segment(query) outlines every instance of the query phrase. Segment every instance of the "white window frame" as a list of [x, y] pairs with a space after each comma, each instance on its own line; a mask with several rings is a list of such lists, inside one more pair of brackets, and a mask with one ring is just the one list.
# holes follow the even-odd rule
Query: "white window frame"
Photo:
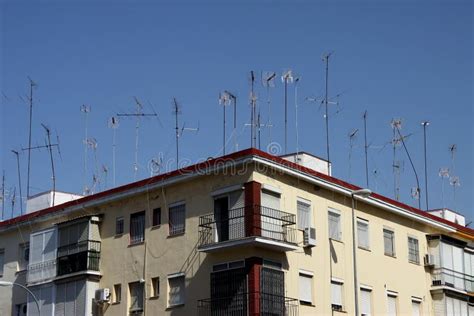
[[[299, 295], [298, 299], [301, 305], [313, 305], [314, 303], [314, 273], [310, 271], [300, 269], [299, 272], [298, 276], [299, 284]], [[302, 286], [301, 277], [309, 279], [310, 285], [310, 293], [309, 295], [310, 301], [305, 300], [302, 294], [302, 291], [301, 284]]]
[[[312, 215], [313, 211], [311, 201], [301, 198], [297, 197], [297, 229], [305, 231], [305, 228], [309, 228], [313, 226], [312, 224], [312, 220], [313, 216]], [[300, 216], [299, 207], [300, 203], [301, 204], [307, 207], [308, 211], [307, 217], [308, 215], [306, 226], [304, 226], [304, 222], [302, 220], [302, 216]]]
[[[370, 250], [370, 230], [369, 221], [361, 218], [357, 218], [357, 223], [356, 227], [357, 231], [357, 240], [358, 248], [364, 249], [366, 250]], [[361, 245], [360, 242], [359, 227], [359, 223], [367, 226], [367, 245]]]
[[[333, 310], [340, 311], [344, 311], [344, 281], [340, 279], [332, 277], [331, 282], [331, 306]], [[335, 299], [334, 294], [335, 290], [334, 286], [338, 286], [340, 290], [340, 302], [336, 302]], [[335, 308], [335, 306], [340, 306], [340, 309]], [[336, 304], [339, 303], [341, 304]]]
[[[340, 241], [342, 241], [342, 215], [340, 211], [332, 208], [329, 208], [328, 211], [328, 230], [329, 238], [333, 240]], [[331, 213], [338, 216], [339, 219], [337, 227], [338, 231], [337, 234], [338, 236], [337, 237], [331, 236], [330, 215]]]
[[413, 306], [415, 305], [413, 304], [418, 304], [418, 312], [419, 310], [418, 316], [422, 316], [423, 312], [422, 311], [422, 298], [413, 296], [411, 297], [412, 309], [412, 314], [415, 316]]
[[[420, 264], [420, 247], [419, 240], [416, 236], [410, 235], [409, 234], [407, 238], [408, 256], [408, 260], [410, 263], [419, 264]], [[415, 249], [416, 253], [416, 258], [413, 258], [416, 260], [412, 260], [410, 250], [410, 240], [414, 240], [416, 241], [415, 245], [416, 245]]]
[[[396, 251], [395, 234], [395, 230], [389, 227], [385, 227], [384, 225], [383, 230], [383, 241], [384, 255], [391, 257], [396, 257]], [[391, 232], [392, 234], [392, 253], [388, 253], [386, 249], [385, 248], [385, 231]]]
[[[184, 273], [174, 273], [176, 274], [171, 274], [167, 276], [168, 289], [168, 293], [167, 304], [168, 308], [176, 307], [177, 306], [181, 306], [185, 304], [185, 288], [186, 284], [185, 275]], [[171, 295], [170, 290], [171, 292], [170, 280], [176, 279], [180, 279], [181, 277], [183, 280], [182, 293], [180, 293], [181, 298], [182, 298], [180, 302], [171, 304], [170, 302], [171, 298]]]
[[386, 291], [387, 309], [387, 316], [388, 314], [388, 310], [390, 299], [390, 298], [394, 298], [395, 300], [395, 315], [397, 315], [399, 314], [398, 297], [398, 292], [393, 291], [389, 290]]
[[[372, 315], [372, 308], [373, 310], [372, 303], [372, 294], [373, 288], [370, 286], [363, 285], [361, 284], [359, 289], [360, 297], [361, 315], [362, 316], [368, 316]], [[368, 309], [369, 307], [369, 313], [365, 313], [363, 312], [362, 297], [362, 292], [367, 292], [369, 295], [369, 304]]]

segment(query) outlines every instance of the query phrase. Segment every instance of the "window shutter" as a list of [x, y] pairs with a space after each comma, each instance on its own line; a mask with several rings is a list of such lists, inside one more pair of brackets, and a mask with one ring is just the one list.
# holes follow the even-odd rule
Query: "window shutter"
[[394, 296], [389, 295], [387, 296], [388, 302], [387, 316], [396, 316], [397, 314], [396, 297]]
[[238, 190], [238, 191], [231, 192], [229, 196], [230, 198], [230, 207], [231, 211], [233, 209], [243, 208], [245, 206], [244, 199], [244, 195], [242, 190]]
[[456, 276], [454, 280], [454, 286], [459, 289], [464, 289], [464, 282], [462, 277], [458, 277], [458, 276], [463, 274], [464, 273], [463, 264], [464, 259], [463, 256], [463, 249], [458, 247], [453, 247], [453, 270], [457, 272]]
[[299, 297], [300, 301], [306, 302], [308, 303], [312, 303], [312, 276], [299, 273]]
[[412, 315], [415, 316], [421, 316], [421, 306], [420, 302], [414, 301], [412, 301]]
[[384, 240], [384, 251], [386, 255], [391, 255], [391, 256], [395, 255], [394, 242], [394, 232], [386, 229], [383, 230]]
[[363, 248], [368, 249], [369, 247], [369, 242], [368, 227], [368, 223], [364, 221], [360, 221], [360, 219], [357, 223], [358, 241], [358, 245]]
[[55, 316], [67, 316], [65, 312], [65, 305], [66, 295], [65, 297], [66, 291], [66, 287], [65, 283], [61, 283], [63, 284], [57, 284], [56, 286], [56, 290], [55, 311]]
[[86, 313], [86, 282], [85, 280], [75, 281], [76, 285], [76, 314], [74, 315], [85, 315]]
[[280, 194], [271, 192], [270, 191], [262, 190], [261, 195], [261, 204], [263, 207], [272, 208], [270, 209], [280, 210]]
[[339, 214], [332, 212], [328, 212], [329, 230], [329, 237], [333, 239], [339, 240], [341, 239], [340, 222], [340, 214]]
[[367, 289], [361, 289], [360, 293], [361, 293], [360, 297], [361, 305], [361, 315], [366, 316], [370, 316], [371, 314], [371, 291]]
[[308, 204], [300, 201], [298, 201], [297, 204], [297, 228], [303, 230], [307, 228], [311, 227], [311, 222], [310, 224], [311, 218], [311, 205]]
[[341, 283], [333, 282], [331, 283], [332, 291], [332, 304], [342, 306], [342, 285]]

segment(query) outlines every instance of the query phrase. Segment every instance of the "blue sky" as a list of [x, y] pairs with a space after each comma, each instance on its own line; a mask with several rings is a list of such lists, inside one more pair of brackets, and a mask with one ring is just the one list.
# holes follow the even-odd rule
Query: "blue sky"
[[[171, 107], [172, 97], [176, 97], [182, 106], [181, 124], [191, 127], [200, 126], [199, 133], [186, 132], [181, 139], [181, 158], [191, 162], [222, 154], [222, 109], [218, 102], [218, 93], [226, 88], [238, 95], [238, 142], [241, 149], [249, 146], [249, 128], [244, 126], [250, 116], [248, 71], [277, 71], [276, 87], [271, 89], [273, 129], [262, 129], [262, 149], [266, 150], [269, 140], [283, 144], [283, 86], [279, 77], [284, 69], [290, 68], [301, 77], [298, 89], [299, 149], [326, 157], [323, 113], [315, 104], [304, 102], [307, 96], [320, 96], [324, 89], [324, 65], [321, 59], [322, 52], [334, 50], [330, 66], [330, 96], [342, 92], [338, 106], [330, 109], [331, 158], [334, 176], [365, 186], [362, 113], [368, 109], [370, 189], [394, 198], [391, 145], [381, 148], [392, 139], [391, 118], [403, 118], [403, 134], [411, 134], [406, 143], [419, 174], [424, 209], [423, 135], [420, 121], [431, 121], [428, 132], [428, 163], [430, 208], [445, 206], [455, 209], [473, 219], [473, 126], [473, 10], [471, 1], [354, 3], [265, 2], [261, 4], [204, 2], [199, 4], [135, 2], [53, 2], [5, 1], [0, 5], [1, 15], [1, 164], [6, 173], [6, 189], [17, 187], [16, 162], [11, 150], [26, 147], [28, 138], [28, 107], [21, 99], [28, 91], [28, 75], [36, 81], [33, 129], [33, 145], [44, 145], [44, 132], [39, 123], [46, 123], [60, 137], [62, 160], [56, 155], [57, 189], [80, 193], [84, 184], [83, 159], [84, 121], [80, 111], [81, 104], [90, 104], [89, 136], [97, 139], [97, 164], [90, 150], [87, 181], [90, 187], [94, 167], [108, 166], [107, 184], [102, 172], [100, 188], [112, 186], [112, 131], [107, 126], [107, 120], [116, 113], [134, 111], [134, 95], [145, 104], [152, 103], [162, 122], [150, 118], [141, 121], [139, 151], [139, 179], [150, 175], [148, 163], [152, 157], [163, 156], [165, 161], [174, 159], [174, 120]], [[122, 119], [117, 132], [117, 185], [133, 181], [134, 141], [134, 119]], [[50, 189], [51, 181], [48, 153], [43, 150], [32, 153], [31, 194]], [[405, 153], [400, 146], [396, 155], [404, 166], [400, 176], [400, 200], [411, 205], [417, 205], [410, 195], [411, 188], [416, 186], [415, 177]], [[292, 84], [289, 89], [289, 151], [296, 150], [294, 88]], [[452, 186], [445, 180], [444, 195], [438, 171], [440, 167], [450, 167], [452, 175], [461, 177], [455, 200]], [[256, 89], [263, 122], [268, 120], [267, 93], [258, 80]], [[23, 196], [26, 191], [26, 166], [27, 152], [21, 154]], [[359, 129], [350, 160], [348, 133], [355, 128]], [[448, 148], [452, 143], [457, 145], [454, 170]], [[11, 217], [11, 207], [7, 205], [5, 217]]]

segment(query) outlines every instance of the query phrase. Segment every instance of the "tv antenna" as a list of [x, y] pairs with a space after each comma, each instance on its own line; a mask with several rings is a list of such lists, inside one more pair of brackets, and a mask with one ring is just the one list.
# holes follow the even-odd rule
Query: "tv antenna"
[[150, 171], [150, 175], [151, 177], [156, 175], [159, 174], [163, 166], [163, 157], [161, 153], [159, 153], [161, 154], [157, 157], [152, 158], [149, 162], [149, 164], [148, 166]]
[[49, 152], [51, 165], [52, 179], [52, 194], [53, 192], [52, 201], [52, 206], [56, 205], [55, 204], [55, 200], [56, 182], [55, 172], [53, 155], [52, 150], [53, 146], [57, 148], [59, 154], [60, 154], [59, 143], [53, 144], [51, 142], [51, 132], [49, 128], [44, 124], [41, 123], [41, 125], [45, 130], [47, 138], [47, 141], [45, 146], [48, 150]]
[[445, 207], [444, 192], [444, 179], [449, 179], [450, 176], [450, 172], [449, 168], [445, 167], [441, 167], [443, 168], [440, 168], [438, 174], [441, 179], [442, 193], [441, 197], [442, 201], [443, 208]]
[[157, 113], [143, 113], [143, 106], [141, 102], [139, 101], [137, 97], [133, 97], [134, 101], [135, 101], [136, 109], [135, 113], [118, 113], [117, 116], [120, 117], [132, 117], [136, 118], [135, 135], [135, 157], [133, 169], [134, 169], [134, 180], [136, 180], [138, 171], [139, 170], [138, 159], [139, 137], [140, 120], [144, 117], [158, 117]]
[[449, 146], [449, 149], [451, 157], [451, 169], [454, 174], [455, 171], [455, 155], [457, 151], [457, 145], [455, 144], [453, 144]]
[[460, 179], [458, 176], [451, 176], [449, 180], [450, 184], [453, 188], [453, 208], [456, 209], [456, 188], [461, 186]]
[[14, 187], [13, 190], [13, 192], [11, 196], [11, 218], [13, 218], [15, 202], [16, 202], [16, 187]]
[[348, 156], [349, 162], [349, 167], [348, 165], [349, 171], [349, 179], [351, 179], [352, 160], [352, 155], [354, 144], [356, 140], [356, 137], [359, 131], [359, 129], [355, 128], [357, 129], [354, 129], [348, 133], [349, 143], [349, 158]]
[[276, 72], [270, 71], [266, 71], [262, 73], [262, 85], [266, 88], [267, 96], [268, 116], [267, 125], [269, 128], [269, 143], [273, 142], [272, 141], [272, 133], [271, 129], [272, 125], [271, 116], [272, 111], [271, 110], [271, 98], [270, 89], [275, 87], [275, 84]]
[[175, 132], [176, 154], [176, 166], [178, 170], [179, 168], [179, 138], [183, 135], [185, 131], [193, 131], [197, 133], [199, 132], [199, 123], [198, 121], [198, 126], [197, 128], [187, 127], [183, 124], [182, 128], [179, 128], [179, 117], [182, 113], [181, 106], [178, 102], [176, 98], [174, 96], [173, 100], [173, 104], [172, 102], [173, 109], [172, 113], [175, 117]]
[[113, 133], [112, 154], [112, 171], [113, 187], [117, 186], [116, 185], [116, 130], [118, 129], [119, 125], [119, 121], [117, 117], [113, 116], [109, 119], [108, 126], [108, 127], [112, 129]]
[[364, 142], [365, 160], [366, 178], [366, 187], [369, 188], [369, 182], [368, 163], [368, 150], [367, 133], [367, 125], [368, 111], [366, 110], [363, 115], [364, 125]]
[[80, 110], [83, 114], [84, 120], [85, 133], [85, 137], [83, 141], [84, 147], [84, 151], [83, 182], [83, 192], [87, 192], [88, 191], [87, 184], [87, 179], [86, 181], [88, 170], [88, 120], [89, 114], [92, 108], [88, 105], [83, 104], [80, 108]]
[[257, 133], [256, 129], [257, 113], [257, 97], [255, 91], [254, 92], [255, 76], [253, 69], [250, 73], [251, 91], [250, 95], [251, 115], [251, 147], [256, 149], [257, 145]]
[[398, 135], [401, 142], [406, 153], [410, 163], [415, 176], [416, 182], [416, 189], [418, 192], [417, 196], [418, 198], [418, 208], [421, 209], [421, 193], [418, 176], [414, 165], [404, 140], [406, 136], [402, 136], [401, 131], [400, 133], [401, 124], [401, 120], [397, 119], [399, 120], [392, 120], [392, 127], [394, 131], [395, 134], [395, 130]]
[[429, 210], [428, 195], [428, 182], [427, 163], [427, 137], [426, 130], [430, 123], [429, 121], [422, 121], [421, 124], [423, 127], [424, 148], [424, 163], [425, 183], [425, 196], [426, 208], [427, 212]]
[[102, 167], [102, 172], [104, 180], [104, 190], [106, 190], [108, 186], [108, 174], [109, 170], [107, 165], [103, 164]]
[[326, 66], [325, 69], [325, 95], [324, 99], [325, 111], [326, 135], [327, 158], [328, 169], [329, 171], [330, 157], [329, 133], [329, 113], [328, 109], [329, 101], [328, 97], [329, 91], [329, 81], [328, 83], [329, 75], [329, 59], [330, 57], [333, 53], [333, 51], [323, 55], [323, 62], [324, 60]]
[[4, 219], [5, 205], [5, 170], [3, 170], [2, 175], [2, 185], [1, 198], [0, 196], [2, 203], [2, 211], [1, 215], [0, 220], [3, 220]]
[[294, 79], [293, 76], [291, 69], [289, 69], [284, 71], [281, 77], [282, 81], [284, 84], [284, 122], [285, 126], [284, 130], [285, 134], [284, 141], [284, 152], [286, 155], [287, 151], [287, 147], [288, 129], [288, 95], [287, 91], [288, 89], [288, 83], [292, 83]]
[[[20, 215], [22, 215], [23, 214], [22, 203], [21, 183], [20, 166], [19, 152], [14, 150], [11, 150], [12, 153], [15, 154], [17, 163], [17, 169], [18, 181], [20, 197]], [[3, 189], [3, 186], [2, 187]]]
[[[28, 144], [28, 148], [31, 148], [32, 132], [33, 109], [33, 88], [35, 88], [38, 86], [29, 76], [28, 78], [30, 85], [30, 94], [28, 99], [29, 103], [29, 131]], [[31, 150], [28, 150], [28, 156], [27, 177], [27, 199], [29, 196], [30, 182], [31, 160]]]
[[230, 96], [224, 91], [219, 94], [219, 104], [222, 105], [223, 109], [223, 155], [227, 154], [226, 153], [226, 107], [231, 104]]
[[234, 150], [236, 151], [238, 150], [237, 137], [237, 97], [232, 93], [227, 90], [225, 90], [224, 93], [226, 93], [229, 97], [232, 102], [233, 106], [233, 133], [232, 131], [234, 142]]
[[299, 134], [298, 115], [298, 84], [302, 77], [296, 76], [294, 80], [295, 86], [294, 96], [295, 108], [295, 120], [296, 140], [296, 157], [299, 157]]

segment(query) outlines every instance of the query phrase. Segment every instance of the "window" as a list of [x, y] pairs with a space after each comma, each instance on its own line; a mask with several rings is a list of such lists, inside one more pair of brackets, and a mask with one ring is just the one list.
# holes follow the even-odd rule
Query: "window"
[[151, 292], [152, 297], [158, 297], [160, 293], [160, 287], [159, 289], [160, 283], [160, 279], [159, 277], [155, 277], [151, 279], [152, 287], [152, 294]]
[[357, 235], [358, 247], [365, 249], [369, 249], [370, 248], [369, 237], [369, 226], [368, 221], [360, 219], [358, 219], [357, 222]]
[[417, 239], [413, 237], [408, 237], [408, 248], [409, 262], [419, 264], [419, 248], [418, 239]]
[[300, 271], [299, 276], [299, 300], [301, 304], [303, 304], [312, 305], [313, 291], [313, 276], [312, 274], [308, 272], [304, 272]]
[[134, 244], [143, 242], [145, 238], [144, 234], [145, 232], [145, 211], [137, 213], [131, 214], [130, 221], [130, 244]]
[[343, 309], [343, 284], [341, 281], [337, 281], [333, 280], [332, 282], [331, 280], [331, 295], [332, 293], [331, 303], [332, 309], [338, 311], [342, 311]]
[[371, 306], [372, 308], [371, 297], [372, 292], [370, 289], [366, 288], [360, 288], [360, 310], [361, 316], [370, 316], [371, 314]]
[[297, 201], [297, 228], [301, 230], [311, 227], [311, 204], [300, 201]]
[[28, 266], [29, 260], [29, 242], [27, 242], [19, 245], [19, 252], [18, 265], [19, 271], [26, 270]]
[[341, 215], [338, 213], [333, 211], [329, 211], [328, 213], [329, 231], [329, 238], [337, 240], [341, 240], [342, 238], [341, 225]]
[[463, 316], [468, 315], [468, 305], [466, 301], [459, 299], [451, 297], [446, 296], [446, 315], [455, 316]]
[[5, 253], [4, 249], [0, 249], [0, 276], [3, 276], [4, 266], [4, 253]]
[[392, 294], [391, 293], [387, 294], [387, 316], [396, 316], [397, 314], [397, 298], [396, 294]]
[[387, 229], [383, 229], [384, 245], [384, 251], [385, 255], [391, 256], [393, 257], [395, 256], [394, 237], [394, 232], [391, 230]]
[[141, 312], [143, 311], [144, 283], [136, 282], [129, 284], [130, 298], [130, 311], [132, 314]]
[[174, 235], [181, 234], [185, 232], [185, 204], [178, 204], [180, 205], [170, 206], [169, 209], [169, 235]]
[[121, 301], [121, 297], [122, 291], [121, 284], [115, 284], [113, 287], [113, 303], [120, 303]]
[[185, 300], [185, 278], [184, 274], [178, 274], [176, 275], [168, 276], [169, 295], [168, 300], [168, 306], [171, 307], [180, 305], [184, 304]]
[[117, 217], [116, 220], [116, 230], [115, 234], [118, 235], [119, 235], [123, 234], [124, 228], [124, 221], [123, 217]]
[[421, 304], [422, 300], [421, 298], [417, 298], [413, 297], [412, 300], [412, 315], [415, 316], [420, 316], [422, 315], [421, 310]]
[[153, 211], [153, 218], [152, 225], [155, 226], [161, 225], [161, 208], [155, 208]]

